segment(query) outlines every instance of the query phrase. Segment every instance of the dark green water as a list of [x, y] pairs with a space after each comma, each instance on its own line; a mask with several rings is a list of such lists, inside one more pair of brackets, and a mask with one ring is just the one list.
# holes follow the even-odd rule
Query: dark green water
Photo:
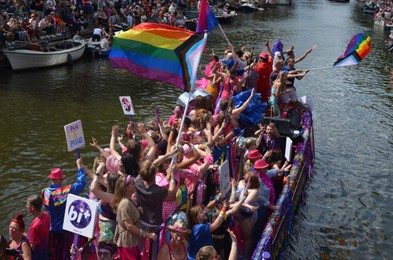
[[[360, 5], [356, 2], [341, 4], [320, 0], [297, 0], [292, 7], [281, 7], [258, 14], [240, 14], [235, 24], [223, 27], [228, 37], [235, 46], [247, 45], [260, 53], [267, 38], [272, 42], [280, 37], [286, 48], [295, 45], [295, 54], [300, 55], [316, 43], [317, 47], [305, 60], [298, 64], [298, 68], [314, 68], [330, 66], [344, 51], [351, 37], [359, 32], [372, 37], [373, 49], [360, 66], [312, 71], [301, 81], [297, 83], [298, 95], [312, 96], [314, 103], [314, 114], [316, 157], [315, 169], [294, 227], [285, 259], [389, 259], [393, 252], [392, 181], [393, 151], [393, 98], [392, 87], [389, 82], [393, 59], [384, 47], [385, 36], [380, 28], [374, 28], [371, 16], [360, 14]], [[169, 116], [175, 101], [181, 92], [174, 88], [160, 83], [142, 80], [131, 75], [125, 71], [112, 69], [108, 60], [98, 60], [87, 57], [71, 66], [25, 72], [0, 71], [0, 212], [1, 234], [6, 234], [9, 221], [17, 211], [25, 211], [25, 198], [49, 184], [47, 177], [52, 167], [61, 167], [68, 176], [66, 183], [73, 181], [76, 174], [75, 154], [67, 151], [63, 126], [78, 119], [82, 119], [85, 137], [89, 140], [93, 135], [103, 144], [108, 144], [112, 125], [117, 122], [124, 127], [128, 121], [122, 112], [117, 96], [128, 95], [132, 97], [136, 112], [135, 121], [143, 121], [154, 116], [153, 106], [159, 105], [163, 116]], [[209, 35], [207, 48], [221, 54], [226, 47], [225, 39], [217, 29]], [[81, 152], [86, 164], [91, 165], [96, 152], [87, 145]], [[26, 219], [29, 227], [31, 218]]]

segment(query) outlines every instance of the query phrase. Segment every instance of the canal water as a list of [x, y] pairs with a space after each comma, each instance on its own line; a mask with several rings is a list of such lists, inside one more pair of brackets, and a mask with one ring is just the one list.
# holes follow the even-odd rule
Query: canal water
[[[389, 259], [393, 252], [392, 179], [393, 157], [393, 86], [389, 84], [393, 58], [383, 45], [387, 37], [382, 29], [374, 27], [371, 16], [360, 12], [361, 3], [352, 1], [348, 3], [336, 3], [325, 0], [296, 0], [292, 7], [279, 7], [267, 10], [260, 14], [239, 14], [234, 24], [222, 27], [234, 47], [246, 45], [257, 53], [263, 49], [266, 39], [272, 43], [279, 38], [283, 41], [285, 49], [294, 45], [298, 57], [315, 44], [316, 48], [306, 59], [297, 64], [298, 68], [317, 68], [329, 66], [344, 52], [351, 37], [359, 32], [372, 37], [373, 50], [358, 66], [311, 71], [303, 80], [296, 83], [299, 94], [313, 97], [316, 156], [314, 172], [305, 192], [305, 199], [300, 208], [284, 258], [289, 259]], [[86, 57], [70, 66], [24, 72], [0, 71], [0, 234], [6, 234], [9, 221], [18, 210], [26, 213], [25, 202], [26, 197], [39, 191], [48, 184], [47, 176], [52, 168], [60, 166], [67, 176], [65, 182], [69, 183], [76, 179], [75, 154], [67, 151], [63, 126], [78, 119], [82, 120], [84, 133], [87, 140], [94, 136], [104, 146], [108, 144], [112, 125], [118, 123], [124, 128], [128, 120], [122, 113], [118, 96], [127, 95], [132, 97], [136, 112], [135, 121], [146, 121], [154, 116], [154, 106], [159, 105], [163, 117], [169, 117], [174, 104], [181, 91], [165, 84], [140, 79], [123, 70], [113, 70], [108, 60]], [[222, 54], [227, 44], [219, 29], [215, 29], [208, 37], [207, 49]], [[90, 167], [97, 152], [88, 145], [80, 151], [85, 162]], [[206, 63], [209, 58], [205, 54], [201, 61]], [[29, 227], [31, 220], [30, 215], [26, 220]]]

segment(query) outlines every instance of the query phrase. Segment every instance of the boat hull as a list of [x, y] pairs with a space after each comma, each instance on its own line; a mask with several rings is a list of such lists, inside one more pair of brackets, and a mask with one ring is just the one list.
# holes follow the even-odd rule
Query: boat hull
[[85, 43], [81, 42], [75, 46], [71, 48], [62, 50], [48, 51], [40, 51], [24, 49], [8, 50], [4, 50], [4, 54], [8, 59], [10, 63], [13, 70], [18, 70], [33, 69], [38, 68], [55, 66], [63, 64], [74, 61], [81, 58], [85, 50]]
[[274, 3], [277, 5], [290, 6], [291, 6], [292, 2], [292, 0], [278, 0]]
[[228, 17], [220, 16], [216, 16], [216, 18], [220, 24], [230, 24], [234, 21], [234, 17], [232, 16], [226, 16]]
[[243, 5], [239, 7], [239, 12], [248, 13], [257, 12], [258, 10], [258, 8], [247, 5]]

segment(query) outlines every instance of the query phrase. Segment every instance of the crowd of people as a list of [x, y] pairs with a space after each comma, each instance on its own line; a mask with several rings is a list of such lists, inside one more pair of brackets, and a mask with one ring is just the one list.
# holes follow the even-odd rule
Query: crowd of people
[[[147, 256], [153, 259], [214, 259], [219, 255], [223, 259], [237, 259], [238, 254], [250, 259], [270, 215], [279, 208], [276, 203], [291, 166], [284, 158], [279, 131], [273, 123], [266, 125], [261, 124], [262, 113], [277, 118], [285, 117], [285, 112], [289, 109], [300, 111], [306, 108], [297, 99], [294, 80], [303, 78], [307, 71], [295, 69], [294, 65], [306, 57], [313, 49], [309, 50], [299, 58], [295, 58], [293, 47], [285, 52], [281, 41], [277, 41], [271, 50], [269, 43], [265, 44], [267, 50], [260, 53], [257, 58], [244, 47], [236, 52], [231, 44], [221, 59], [212, 52], [210, 62], [206, 65], [204, 85], [205, 95], [197, 96], [187, 111], [181, 104], [176, 105], [172, 115], [164, 121], [157, 115], [157, 120], [147, 123], [131, 123], [122, 131], [118, 125], [112, 126], [108, 147], [101, 146], [96, 138], [92, 137], [91, 148], [98, 153], [91, 170], [86, 166], [81, 158], [76, 161], [77, 175], [74, 183], [66, 185], [64, 181], [66, 176], [60, 168], [53, 168], [48, 175], [51, 184], [40, 192], [27, 198], [26, 211], [34, 217], [29, 229], [25, 224], [22, 213], [17, 213], [9, 224], [9, 239], [1, 238], [0, 259], [68, 259], [73, 255], [82, 259], [143, 259]], [[71, 233], [63, 229], [66, 202], [69, 194], [82, 195], [89, 181], [89, 199], [99, 202], [95, 239], [80, 239], [74, 246]], [[230, 191], [226, 194], [221, 194], [219, 166], [226, 160], [236, 161], [236, 166], [231, 166]], [[233, 155], [230, 148], [235, 139], [241, 135], [245, 137], [244, 143], [237, 148], [238, 153]], [[73, 178], [71, 173], [67, 173], [69, 183]], [[265, 109], [267, 101], [271, 109]]]
[[377, 0], [373, 0], [371, 1], [367, 1], [365, 6], [367, 6], [374, 9], [374, 16], [373, 16], [375, 24], [383, 26], [384, 31], [388, 36], [389, 34], [389, 39], [385, 42], [390, 52], [393, 52], [393, 1], [391, 0], [381, 0], [383, 1]]
[[[189, 0], [171, 1], [150, 1], [144, 0], [138, 1], [130, 0], [124, 1], [102, 0], [79, 0], [75, 1], [35, 0], [31, 1], [23, 0], [2, 0], [0, 3], [0, 44], [11, 43], [16, 40], [32, 42], [43, 40], [47, 40], [57, 36], [65, 36], [67, 27], [72, 36], [80, 34], [88, 28], [100, 28], [104, 27], [108, 33], [116, 30], [127, 29], [131, 28], [143, 22], [153, 22], [162, 23], [184, 28], [186, 19], [183, 11], [197, 6], [197, 2]], [[215, 1], [214, 3], [219, 10], [225, 6], [223, 1]]]

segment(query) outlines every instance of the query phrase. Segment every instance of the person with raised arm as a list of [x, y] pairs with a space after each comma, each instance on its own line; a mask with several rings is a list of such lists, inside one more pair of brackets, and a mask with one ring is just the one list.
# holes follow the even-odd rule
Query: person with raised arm
[[[95, 175], [91, 184], [91, 191], [99, 200], [100, 209], [99, 218], [99, 227], [100, 231], [99, 236], [99, 241], [113, 241], [115, 231], [117, 223], [116, 220], [116, 215], [111, 206], [110, 203], [114, 197], [114, 192], [117, 181], [120, 175], [114, 172], [109, 172], [104, 175], [105, 163], [101, 161], [98, 167], [97, 167]], [[106, 191], [102, 188], [105, 187]]]
[[[137, 206], [143, 208], [143, 210], [140, 217], [141, 227], [143, 231], [153, 233], [157, 231], [159, 226], [163, 223], [163, 203], [165, 199], [171, 200], [176, 196], [176, 182], [173, 175], [175, 166], [168, 167], [167, 171], [167, 175], [171, 175], [169, 188], [164, 187], [156, 184], [156, 179], [157, 167], [150, 161], [146, 160], [141, 165], [139, 175], [136, 180], [137, 200]], [[153, 258], [156, 257], [158, 250], [158, 244], [153, 242], [150, 253]], [[146, 241], [145, 239], [141, 239], [139, 248], [143, 248]]]
[[49, 176], [48, 176], [51, 182], [50, 187], [44, 188], [41, 194], [41, 198], [50, 216], [51, 222], [51, 228], [50, 232], [49, 245], [51, 253], [51, 260], [63, 260], [69, 258], [69, 249], [71, 246], [71, 233], [67, 231], [63, 230], [63, 221], [65, 212], [66, 202], [68, 194], [73, 194], [77, 195], [82, 192], [86, 185], [86, 180], [85, 171], [82, 159], [77, 159], [76, 163], [78, 170], [76, 182], [70, 185], [63, 185], [63, 181], [66, 176], [63, 173], [60, 168], [53, 168]]

